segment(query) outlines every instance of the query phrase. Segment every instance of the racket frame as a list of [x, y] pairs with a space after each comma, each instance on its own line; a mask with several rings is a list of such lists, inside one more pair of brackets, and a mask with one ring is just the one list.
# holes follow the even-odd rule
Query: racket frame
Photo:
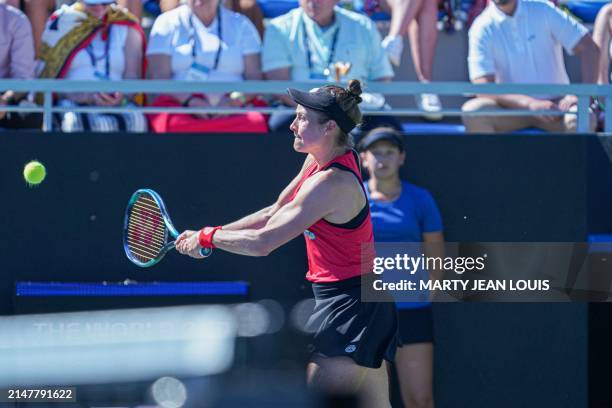
[[[138, 266], [144, 268], [152, 266], [158, 263], [168, 251], [175, 248], [175, 241], [179, 234], [171, 221], [162, 198], [152, 189], [145, 188], [138, 190], [132, 194], [125, 212], [123, 234], [123, 245], [125, 253], [129, 260]], [[143, 262], [132, 255], [128, 245], [128, 235], [129, 215], [137, 200], [143, 195], [147, 195], [153, 199], [159, 207], [163, 221], [166, 227], [164, 234], [164, 242], [167, 242], [161, 249], [159, 254], [154, 258], [146, 262]], [[209, 248], [202, 248], [199, 253], [204, 257], [209, 256], [213, 251]], [[172, 241], [168, 242], [168, 235], [172, 237]]]

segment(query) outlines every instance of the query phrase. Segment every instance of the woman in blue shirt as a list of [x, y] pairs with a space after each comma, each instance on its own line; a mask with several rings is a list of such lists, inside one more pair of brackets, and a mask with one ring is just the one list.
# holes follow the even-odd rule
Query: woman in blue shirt
[[[376, 128], [369, 132], [360, 143], [362, 163], [371, 177], [364, 183], [369, 201], [376, 242], [443, 242], [442, 221], [437, 205], [428, 191], [400, 179], [399, 170], [405, 160], [405, 154], [402, 136], [392, 128]], [[406, 407], [433, 407], [433, 330], [431, 301], [427, 297], [420, 302], [397, 302], [399, 320], [399, 335], [401, 344], [397, 349], [395, 363], [403, 402]]]

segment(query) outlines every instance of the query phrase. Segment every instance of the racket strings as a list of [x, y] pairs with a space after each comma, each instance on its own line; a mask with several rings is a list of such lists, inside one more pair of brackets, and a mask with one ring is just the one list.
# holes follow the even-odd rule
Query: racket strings
[[128, 248], [136, 258], [143, 262], [147, 262], [157, 257], [161, 252], [165, 244], [167, 232], [161, 211], [155, 200], [145, 195], [141, 195], [134, 203], [130, 211], [128, 219], [128, 231], [127, 240]]
[[[132, 233], [137, 238], [143, 238], [145, 242], [151, 241], [152, 243], [156, 243], [163, 246], [165, 237], [163, 228], [160, 235], [158, 230], [150, 225], [151, 222], [156, 223], [163, 223], [163, 220], [156, 218], [158, 217], [152, 218], [145, 215], [144, 223], [142, 220], [141, 214], [150, 214], [145, 212], [138, 207], [135, 207], [135, 211], [139, 211], [138, 218], [134, 217], [135, 222], [128, 225], [128, 231]], [[139, 236], [144, 235], [144, 237]], [[140, 239], [139, 241], [144, 241]]]

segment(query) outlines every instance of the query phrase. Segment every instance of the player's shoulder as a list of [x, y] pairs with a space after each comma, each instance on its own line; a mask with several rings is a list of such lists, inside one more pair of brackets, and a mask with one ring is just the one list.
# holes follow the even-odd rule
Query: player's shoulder
[[319, 182], [323, 184], [323, 188], [329, 193], [336, 197], [346, 195], [362, 195], [363, 187], [360, 180], [351, 172], [334, 167], [331, 167], [319, 173], [322, 175]]
[[308, 177], [304, 183], [304, 187], [308, 187], [309, 190], [315, 190], [319, 192], [336, 194], [352, 187], [352, 183], [359, 185], [358, 180], [349, 172], [333, 167], [329, 167], [313, 174], [312, 176]]

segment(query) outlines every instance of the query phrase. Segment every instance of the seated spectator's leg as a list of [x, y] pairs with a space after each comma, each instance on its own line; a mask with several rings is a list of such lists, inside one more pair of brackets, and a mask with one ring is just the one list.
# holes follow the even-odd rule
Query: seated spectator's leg
[[289, 131], [290, 133], [289, 127], [295, 118], [295, 114], [289, 113], [272, 113], [268, 121], [268, 126], [271, 132], [282, 131]]
[[65, 112], [61, 117], [61, 131], [68, 133], [84, 131], [85, 130], [83, 124], [81, 120], [81, 115], [75, 112]]
[[[148, 131], [148, 124], [145, 115], [140, 112], [130, 112], [122, 114], [122, 115], [126, 123], [126, 130], [129, 132], [133, 132], [140, 133]], [[132, 104], [128, 106], [137, 106]]]
[[117, 0], [117, 4], [121, 7], [126, 9], [140, 20], [142, 16], [143, 8], [143, 1], [141, 0]]
[[144, 114], [137, 112], [127, 112], [125, 113], [101, 114], [86, 114], [91, 131], [96, 132], [131, 132], [141, 133], [147, 131], [147, 122]]
[[387, 0], [380, 3], [381, 7], [388, 10], [391, 15], [390, 29], [387, 35], [382, 41], [382, 45], [386, 52], [392, 64], [399, 66], [401, 63], [401, 58], [404, 46], [403, 43], [403, 37], [407, 32], [409, 25], [415, 18], [421, 7], [424, 2], [433, 1], [431, 0]]
[[609, 67], [611, 55], [610, 42], [612, 35], [612, 3], [603, 7], [598, 13], [593, 30], [593, 39], [598, 46], [600, 51], [598, 66], [598, 73], [597, 82], [600, 84], [605, 84], [609, 83]]
[[[577, 115], [573, 114], [567, 114], [563, 116], [559, 129], [552, 130], [552, 131], [575, 133], [577, 130]], [[589, 115], [589, 132], [595, 132], [597, 125], [597, 117], [592, 111]], [[575, 105], [570, 108], [570, 112], [577, 112], [577, 105]]]
[[[577, 129], [577, 115], [569, 114], [565, 114], [562, 119], [563, 119], [563, 131], [568, 132], [575, 133]], [[577, 110], [577, 106], [575, 105], [570, 108], [571, 113], [572, 112], [576, 112]]]
[[[66, 133], [81, 132], [109, 132], [117, 130], [120, 126], [117, 119], [114, 115], [106, 114], [87, 113], [67, 112], [61, 116], [61, 130]], [[63, 107], [73, 107], [78, 105], [76, 103], [67, 99], [59, 101], [59, 105]]]
[[[466, 128], [466, 132], [471, 133], [485, 133], [508, 132], [535, 126], [540, 127], [535, 117], [523, 116], [462, 116], [462, 121]], [[465, 102], [461, 109], [465, 112], [471, 112], [489, 110], [496, 110], [503, 109], [493, 99], [481, 97], [476, 97]]]
[[50, 14], [55, 8], [55, 0], [25, 0], [25, 11], [29, 19], [32, 26], [32, 32], [34, 40], [35, 51], [37, 56], [39, 52], [40, 48], [42, 34], [47, 20]]
[[173, 9], [179, 6], [180, 4], [180, 0], [160, 0], [160, 8], [162, 13]]
[[437, 2], [433, 1], [424, 1], [416, 18], [409, 26], [409, 34], [413, 62], [416, 74], [420, 82], [432, 81], [433, 63], [438, 36], [437, 24], [436, 26], [438, 11]]
[[414, 20], [424, 1], [425, 2], [431, 2], [437, 5], [435, 1], [427, 0], [387, 0], [381, 4], [383, 8], [388, 8], [391, 14], [391, 18], [388, 36], [396, 36], [403, 37], [407, 32], [409, 24]]
[[[436, 24], [438, 12], [437, 2], [433, 1], [424, 1], [416, 17], [409, 25], [409, 36], [413, 63], [418, 80], [422, 82], [431, 82], [433, 75], [433, 63], [437, 41], [438, 32]], [[415, 95], [417, 107], [425, 112], [425, 118], [432, 120], [441, 120], [443, 116], [439, 113], [442, 109], [442, 105], [438, 96], [434, 94], [428, 93], [427, 94]]]

